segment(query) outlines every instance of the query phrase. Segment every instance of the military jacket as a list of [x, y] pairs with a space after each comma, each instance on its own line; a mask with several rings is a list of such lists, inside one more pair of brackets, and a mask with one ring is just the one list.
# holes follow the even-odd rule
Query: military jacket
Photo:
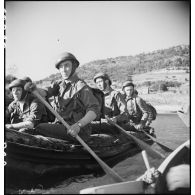
[[45, 107], [38, 99], [33, 96], [29, 94], [28, 93], [24, 100], [25, 102], [24, 101], [23, 109], [20, 108], [20, 105], [18, 101], [13, 101], [8, 107], [7, 115], [8, 119], [8, 123], [10, 122], [11, 124], [16, 123], [28, 121], [32, 122], [34, 125], [35, 126], [43, 122], [47, 122], [47, 115]]
[[120, 122], [124, 122], [128, 120], [127, 113], [126, 103], [122, 96], [120, 92], [117, 91], [112, 89], [109, 93], [105, 94], [105, 115], [109, 116], [107, 117], [112, 117], [116, 116], [118, 121]]
[[141, 121], [141, 120], [145, 122], [146, 122], [149, 116], [149, 112], [150, 112], [148, 107], [146, 103], [143, 99], [138, 96], [134, 94], [132, 97], [128, 98], [126, 97], [125, 99], [127, 103], [127, 108], [130, 118], [133, 122], [137, 123]]
[[[57, 112], [61, 115], [63, 119], [69, 123], [70, 125], [73, 124], [83, 118], [88, 111], [94, 111], [98, 117], [100, 114], [100, 106], [98, 101], [93, 94], [92, 91], [88, 85], [82, 80], [75, 76], [73, 80], [74, 81], [68, 82], [70, 83], [65, 83], [65, 81], [56, 82], [53, 86], [49, 87], [47, 90], [48, 97], [54, 96], [54, 100], [53, 105]], [[56, 94], [56, 87], [60, 89], [58, 91]]]

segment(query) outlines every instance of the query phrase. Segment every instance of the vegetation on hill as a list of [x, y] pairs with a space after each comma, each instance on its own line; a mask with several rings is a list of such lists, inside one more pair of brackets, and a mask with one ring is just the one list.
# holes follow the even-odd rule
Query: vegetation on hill
[[[105, 72], [111, 77], [113, 81], [122, 82], [128, 79], [131, 75], [143, 73], [155, 70], [164, 69], [162, 68], [171, 69], [185, 69], [187, 73], [189, 70], [190, 63], [189, 56], [189, 45], [181, 45], [173, 47], [166, 49], [158, 50], [148, 53], [143, 53], [133, 56], [121, 56], [114, 58], [110, 58], [99, 60], [92, 61], [83, 65], [78, 68], [78, 73], [80, 77], [88, 81], [92, 80], [95, 74], [100, 71]], [[57, 74], [53, 74], [46, 78], [36, 82], [41, 85], [43, 82], [48, 81], [55, 80], [60, 78], [60, 74], [58, 72]]]
[[[93, 79], [94, 75], [98, 72], [102, 71], [107, 73], [111, 77], [112, 81], [112, 85], [114, 89], [120, 90], [124, 81], [132, 78], [141, 97], [155, 105], [165, 104], [170, 105], [174, 104], [181, 105], [185, 103], [187, 106], [189, 103], [189, 89], [190, 91], [189, 82], [190, 61], [189, 56], [189, 46], [185, 45], [181, 45], [166, 49], [154, 51], [146, 54], [142, 53], [138, 55], [132, 56], [121, 56], [114, 58], [110, 58], [99, 60], [92, 61], [83, 65], [78, 68], [78, 73], [81, 78], [85, 79], [90, 86], [94, 86]], [[50, 81], [59, 80], [61, 77], [59, 73], [53, 74], [43, 79], [35, 82], [40, 87], [48, 86], [52, 82]], [[6, 107], [12, 100], [12, 96], [10, 92], [7, 87], [10, 82], [16, 78], [11, 75], [7, 75], [5, 79], [6, 87], [5, 101]], [[171, 71], [173, 70], [183, 70], [181, 71]], [[163, 92], [163, 97], [161, 93], [156, 93], [159, 92]]]
[[[121, 56], [113, 58], [109, 58], [100, 60], [95, 60], [80, 66], [77, 71], [80, 77], [84, 79], [91, 84], [93, 83], [93, 78], [96, 73], [101, 71], [107, 73], [111, 78], [114, 83], [122, 83], [133, 75], [152, 71], [162, 69], [164, 68], [168, 70], [173, 69], [179, 70], [180, 69], [186, 70], [186, 72], [189, 72], [190, 61], [189, 56], [189, 45], [180, 45], [165, 49], [158, 50], [151, 52], [147, 53], [143, 53], [133, 56]], [[59, 80], [61, 76], [58, 72], [57, 74], [53, 74], [47, 77], [36, 82], [36, 84], [43, 86], [48, 85], [51, 81], [55, 80]], [[10, 83], [12, 79], [12, 75], [6, 75], [6, 83]], [[143, 85], [147, 85], [144, 81], [143, 80]], [[149, 86], [154, 83], [148, 83]]]

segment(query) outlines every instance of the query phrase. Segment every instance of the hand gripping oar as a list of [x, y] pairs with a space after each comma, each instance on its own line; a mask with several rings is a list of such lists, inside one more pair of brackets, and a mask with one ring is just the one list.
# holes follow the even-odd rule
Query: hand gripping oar
[[108, 121], [109, 122], [114, 125], [121, 130], [122, 133], [128, 137], [126, 138], [128, 138], [132, 140], [132, 139], [139, 145], [142, 150], [146, 150], [148, 153], [148, 154], [154, 158], [165, 158], [165, 156], [161, 153], [160, 152], [153, 149], [147, 144], [133, 135], [126, 132], [128, 131], [125, 130], [109, 118], [110, 117], [105, 116], [105, 117]]
[[[77, 135], [75, 137], [86, 150], [94, 157], [105, 172], [106, 173], [110, 176], [111, 176], [114, 181], [117, 182], [123, 182], [124, 180], [113, 170], [99, 158], [85, 142]], [[30, 91], [51, 111], [64, 126], [68, 129], [70, 129], [70, 127], [64, 120], [46, 101], [34, 88], [34, 90], [29, 88], [29, 84], [27, 83], [25, 86], [25, 90]]]
[[143, 130], [142, 131], [142, 132], [155, 142], [157, 144], [164, 150], [168, 152], [172, 152], [174, 150], [170, 148], [164, 144], [163, 144], [158, 140]]

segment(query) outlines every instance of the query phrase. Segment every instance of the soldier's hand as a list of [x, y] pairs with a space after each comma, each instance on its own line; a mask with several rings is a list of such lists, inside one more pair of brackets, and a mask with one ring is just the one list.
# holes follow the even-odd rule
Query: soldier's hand
[[143, 124], [141, 123], [137, 125], [136, 128], [139, 132], [140, 131], [143, 129]]
[[31, 82], [27, 82], [24, 87], [25, 90], [31, 92], [35, 90], [36, 88], [36, 84]]
[[117, 123], [117, 117], [112, 117], [111, 120], [116, 123]]
[[108, 120], [103, 118], [101, 118], [101, 123], [108, 123]]
[[155, 183], [155, 182], [158, 178], [160, 176], [160, 172], [156, 169], [153, 167], [151, 168], [145, 172], [144, 177], [143, 175], [143, 180], [147, 183], [152, 184], [150, 183]]
[[59, 92], [60, 88], [59, 83], [55, 82], [51, 84], [53, 85], [51, 86], [53, 91], [52, 92], [53, 95], [56, 96], [60, 93]]
[[5, 125], [7, 129], [13, 129], [13, 128], [12, 124], [7, 124]]
[[80, 125], [79, 127], [78, 123], [74, 123], [76, 124], [73, 124], [70, 128], [67, 133], [74, 137], [80, 132]]

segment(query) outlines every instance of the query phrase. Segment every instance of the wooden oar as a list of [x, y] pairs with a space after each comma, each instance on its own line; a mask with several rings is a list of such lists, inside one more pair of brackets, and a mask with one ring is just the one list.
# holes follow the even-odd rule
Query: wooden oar
[[142, 150], [142, 156], [147, 170], [150, 170], [150, 166], [149, 163], [146, 152], [145, 150]]
[[187, 113], [183, 113], [185, 112], [179, 110], [178, 112], [177, 110], [177, 114], [179, 117], [188, 128], [190, 127], [190, 116], [189, 113], [190, 115], [189, 111], [189, 109]]
[[142, 131], [142, 132], [155, 142], [157, 144], [164, 150], [168, 152], [172, 152], [174, 150], [170, 148], [163, 143], [163, 144], [158, 140], [143, 130]]
[[160, 152], [153, 149], [147, 144], [133, 135], [126, 132], [128, 131], [125, 130], [120, 126], [110, 119], [109, 117], [105, 116], [105, 117], [108, 121], [110, 123], [114, 125], [119, 129], [120, 129], [123, 134], [127, 136], [127, 138], [131, 139], [131, 140], [133, 139], [139, 146], [142, 150], [146, 150], [150, 156], [152, 156], [154, 158], [165, 158], [165, 156], [161, 153]]
[[[113, 170], [97, 156], [87, 144], [77, 135], [75, 137], [86, 150], [92, 155], [107, 174], [112, 177], [112, 179], [116, 182], [123, 182], [124, 180]], [[38, 92], [36, 89], [33, 90], [29, 88], [30, 83], [29, 85], [28, 82], [25, 86], [25, 90], [30, 91], [51, 111], [64, 126], [68, 129], [70, 129], [70, 127], [64, 120], [49, 104]]]

